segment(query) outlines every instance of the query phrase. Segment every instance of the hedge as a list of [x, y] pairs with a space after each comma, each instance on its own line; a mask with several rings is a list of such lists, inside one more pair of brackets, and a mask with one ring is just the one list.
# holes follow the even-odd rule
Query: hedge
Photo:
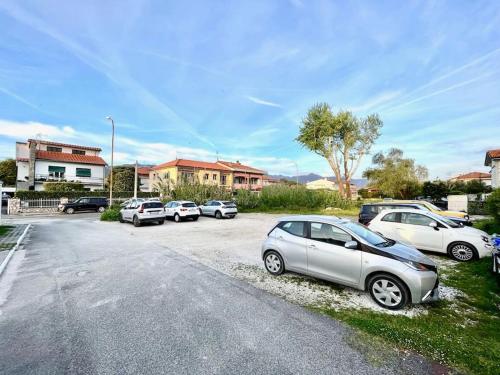
[[[23, 200], [30, 199], [48, 199], [53, 198], [55, 199], [64, 198], [97, 197], [109, 197], [109, 191], [84, 191], [62, 192], [36, 191], [17, 191], [14, 196]], [[126, 192], [113, 192], [113, 198], [130, 198], [134, 196], [134, 192], [130, 191]], [[158, 197], [159, 193], [149, 192], [137, 192], [137, 196], [143, 198], [154, 197]]]

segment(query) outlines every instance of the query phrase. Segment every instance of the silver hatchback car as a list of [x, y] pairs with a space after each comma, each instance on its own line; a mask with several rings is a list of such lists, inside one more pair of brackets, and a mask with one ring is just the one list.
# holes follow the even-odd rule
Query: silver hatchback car
[[399, 309], [410, 303], [420, 303], [438, 300], [438, 275], [435, 263], [415, 248], [384, 237], [359, 224], [343, 219], [328, 216], [300, 215], [281, 218], [278, 223], [269, 233], [262, 246], [262, 257], [266, 270], [276, 276], [287, 270], [316, 277], [362, 290], [368, 290], [376, 303], [385, 308], [394, 310]]

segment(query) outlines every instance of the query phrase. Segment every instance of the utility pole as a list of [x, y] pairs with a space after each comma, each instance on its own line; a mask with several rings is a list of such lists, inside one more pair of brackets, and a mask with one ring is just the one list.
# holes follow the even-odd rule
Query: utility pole
[[2, 212], [3, 196], [3, 181], [0, 180], [0, 224], [1, 226], [2, 218]]
[[138, 163], [136, 159], [135, 166], [134, 183], [134, 199], [137, 198], [138, 180]]
[[106, 119], [110, 121], [112, 125], [112, 133], [111, 154], [111, 162], [110, 179], [109, 190], [110, 188], [109, 195], [109, 204], [110, 206], [114, 203], [112, 202], [113, 196], [112, 194], [113, 190], [113, 172], [114, 152], [114, 131], [115, 127], [113, 118], [111, 116], [107, 116]]

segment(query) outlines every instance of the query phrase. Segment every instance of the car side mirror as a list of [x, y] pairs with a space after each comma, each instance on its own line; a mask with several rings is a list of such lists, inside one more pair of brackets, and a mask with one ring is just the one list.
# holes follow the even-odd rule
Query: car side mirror
[[436, 229], [434, 230], [439, 230], [438, 225], [439, 224], [435, 221], [433, 221], [429, 223], [429, 227]]
[[344, 244], [344, 246], [345, 248], [350, 249], [357, 249], [358, 245], [358, 242], [356, 241], [349, 241]]

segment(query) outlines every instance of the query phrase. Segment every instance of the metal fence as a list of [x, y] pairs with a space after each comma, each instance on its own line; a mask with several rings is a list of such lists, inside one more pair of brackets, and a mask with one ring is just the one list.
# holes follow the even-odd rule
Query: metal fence
[[60, 199], [56, 198], [57, 199], [51, 198], [42, 198], [38, 199], [33, 199], [21, 200], [21, 208], [57, 208], [60, 203]]

